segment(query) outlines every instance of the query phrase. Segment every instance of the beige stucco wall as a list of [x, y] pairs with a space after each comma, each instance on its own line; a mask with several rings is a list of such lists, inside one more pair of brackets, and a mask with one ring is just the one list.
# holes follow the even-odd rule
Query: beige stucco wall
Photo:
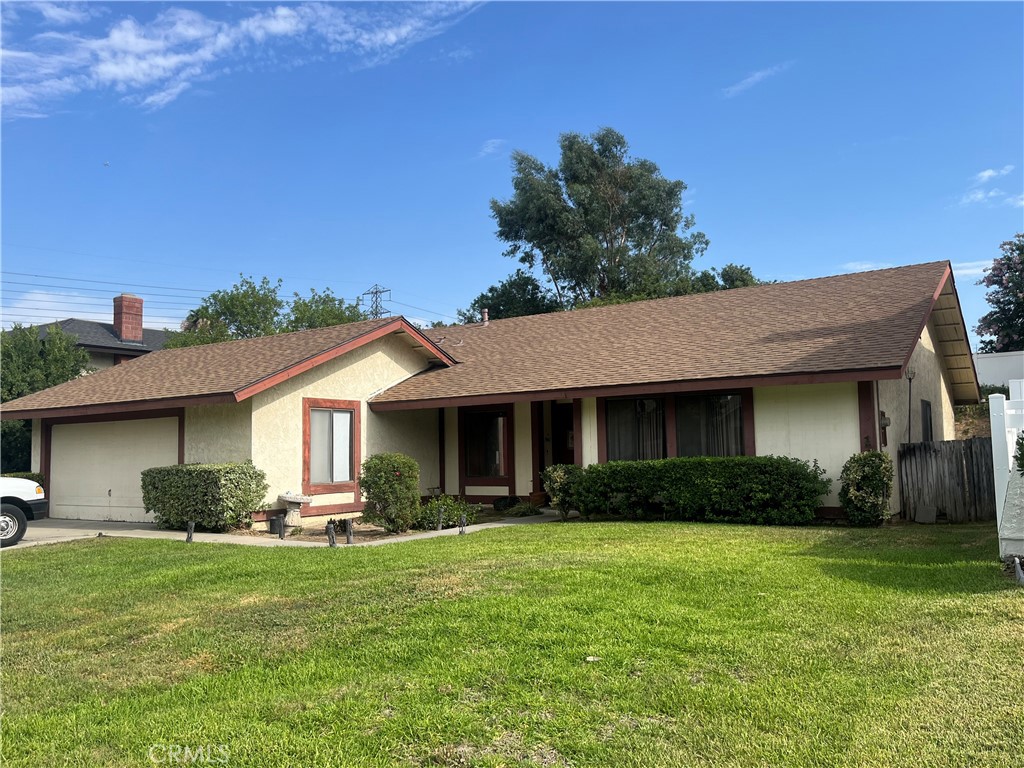
[[[911, 357], [908, 367], [915, 371], [912, 387], [906, 378], [878, 381], [878, 407], [892, 422], [887, 431], [887, 445], [882, 448], [891, 456], [896, 469], [899, 444], [909, 442], [920, 442], [922, 437], [921, 400], [929, 400], [932, 405], [933, 436], [936, 441], [955, 439], [954, 413], [950, 381], [943, 359], [936, 349], [933, 321], [929, 320]], [[899, 509], [899, 480], [897, 471], [894, 486], [894, 491], [890, 501], [890, 510], [895, 514]], [[908, 436], [908, 408], [910, 416], [910, 431]]]
[[528, 497], [532, 490], [533, 480], [533, 449], [531, 404], [527, 402], [515, 402], [513, 413], [513, 421], [515, 487], [514, 494], [524, 498]]
[[419, 464], [421, 493], [425, 495], [430, 488], [439, 486], [439, 443], [437, 410], [430, 409], [419, 411], [403, 411], [376, 413], [368, 410], [364, 411], [364, 428], [369, 455], [387, 452], [400, 452], [416, 460]]
[[458, 409], [454, 407], [445, 408], [445, 479], [444, 492], [450, 495], [456, 495], [460, 494], [459, 483], [458, 427]]
[[[380, 449], [381, 442], [367, 442], [370, 431], [376, 424], [366, 404], [368, 398], [426, 368], [428, 360], [397, 336], [386, 336], [299, 375], [252, 397], [252, 458], [255, 464], [266, 472], [269, 485], [267, 502], [276, 506], [278, 495], [289, 490], [300, 492], [302, 476], [302, 398], [317, 398], [359, 401], [362, 427], [360, 431], [361, 455], [363, 459]], [[410, 435], [413, 445], [417, 445], [422, 438]], [[316, 499], [314, 506], [326, 503], [321, 499]]]
[[176, 464], [178, 453], [178, 418], [158, 418], [75, 424], [57, 424], [52, 427], [51, 438], [50, 475], [47, 491], [50, 502], [50, 513], [53, 518], [152, 522], [152, 516], [146, 514], [142, 503], [141, 472], [146, 468]]
[[240, 403], [189, 408], [185, 409], [185, 446], [184, 457], [185, 463], [208, 463], [241, 462], [252, 458], [252, 438], [251, 401], [246, 400]]
[[846, 460], [859, 450], [859, 412], [856, 382], [846, 382], [833, 384], [754, 388], [755, 441], [757, 454], [786, 456], [808, 460], [817, 460], [833, 483], [831, 492], [822, 502], [827, 506], [838, 506], [839, 475]]
[[582, 463], [584, 467], [598, 463], [598, 448], [597, 407], [596, 398], [583, 398], [581, 402], [581, 427], [582, 435], [574, 439], [582, 439]]

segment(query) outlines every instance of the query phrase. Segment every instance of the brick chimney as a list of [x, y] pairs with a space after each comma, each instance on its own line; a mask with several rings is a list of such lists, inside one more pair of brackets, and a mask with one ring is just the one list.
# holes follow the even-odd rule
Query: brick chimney
[[143, 340], [143, 299], [132, 294], [123, 293], [113, 299], [113, 320], [114, 332], [121, 341], [141, 344]]

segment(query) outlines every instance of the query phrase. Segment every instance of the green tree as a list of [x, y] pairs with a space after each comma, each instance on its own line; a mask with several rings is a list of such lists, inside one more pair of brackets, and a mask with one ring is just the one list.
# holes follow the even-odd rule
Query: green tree
[[979, 345], [979, 352], [1004, 352], [1024, 350], [1024, 233], [1017, 233], [1013, 240], [1003, 242], [1000, 246], [1002, 256], [996, 258], [984, 276], [978, 283], [991, 289], [985, 297], [992, 309], [981, 318], [975, 330], [979, 335], [993, 337], [982, 340]]
[[357, 304], [347, 304], [341, 297], [335, 297], [329, 288], [320, 293], [313, 288], [309, 297], [301, 297], [296, 293], [289, 304], [280, 297], [281, 280], [272, 283], [266, 276], [257, 284], [251, 277], [240, 276], [240, 281], [230, 289], [216, 291], [203, 299], [199, 307], [190, 312], [180, 331], [171, 333], [165, 346], [169, 348], [187, 347], [237, 339], [255, 338], [283, 332], [330, 326], [361, 320], [366, 317]]
[[[10, 330], [0, 332], [0, 401], [6, 402], [76, 378], [84, 373], [90, 372], [88, 353], [76, 345], [77, 337], [65, 333], [57, 324], [50, 327], [45, 338], [40, 338], [40, 328], [33, 326], [24, 326], [15, 323]], [[4, 472], [29, 471], [31, 444], [31, 425], [29, 421], [14, 420], [0, 423], [0, 463]]]
[[367, 315], [361, 308], [359, 302], [347, 304], [343, 298], [334, 296], [328, 287], [321, 293], [312, 288], [308, 298], [295, 293], [284, 323], [285, 330], [293, 331], [333, 326], [367, 319]]
[[497, 285], [493, 285], [471, 302], [467, 310], [458, 310], [457, 314], [461, 323], [474, 323], [482, 321], [482, 310], [488, 309], [489, 319], [497, 319], [547, 313], [560, 310], [560, 304], [550, 291], [544, 289], [533, 275], [519, 269], [511, 276]]
[[693, 231], [695, 217], [683, 214], [682, 195], [686, 188], [684, 181], [666, 179], [652, 161], [630, 158], [625, 138], [611, 128], [602, 128], [589, 137], [567, 132], [560, 137], [561, 161], [556, 169], [521, 151], [513, 153], [513, 196], [507, 201], [491, 200], [492, 214], [498, 224], [497, 237], [508, 244], [505, 255], [517, 258], [530, 269], [539, 268], [547, 279], [560, 306], [565, 309], [591, 300], [619, 296], [663, 296], [687, 292], [693, 280], [692, 259], [704, 253], [709, 243], [704, 233]]

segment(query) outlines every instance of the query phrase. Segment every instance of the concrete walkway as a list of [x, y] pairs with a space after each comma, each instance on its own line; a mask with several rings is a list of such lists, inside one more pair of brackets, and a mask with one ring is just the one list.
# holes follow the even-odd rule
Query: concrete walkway
[[[184, 541], [185, 532], [159, 529], [152, 523], [132, 523], [51, 519], [30, 522], [24, 539], [15, 547], [4, 551], [8, 552], [27, 547], [106, 536], [116, 537], [177, 540]], [[246, 535], [195, 532], [193, 542], [228, 544], [264, 547], [288, 547], [325, 548], [327, 544], [286, 538], [282, 540], [268, 534]], [[560, 519], [556, 511], [547, 511], [541, 515], [505, 518], [497, 521], [466, 526], [467, 534], [482, 530], [518, 525], [551, 522]], [[447, 536], [459, 535], [458, 527], [439, 531], [424, 531], [360, 542], [351, 546], [374, 546]], [[346, 547], [344, 533], [340, 530], [337, 537], [339, 548]]]

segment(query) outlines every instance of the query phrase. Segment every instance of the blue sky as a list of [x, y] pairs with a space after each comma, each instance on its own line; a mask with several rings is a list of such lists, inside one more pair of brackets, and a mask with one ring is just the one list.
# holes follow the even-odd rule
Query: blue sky
[[980, 271], [1024, 224], [1024, 12], [1021, 3], [709, 4], [528, 3], [460, 4], [93, 3], [3, 3], [2, 223], [4, 320], [36, 323], [71, 316], [109, 320], [111, 297], [124, 288], [145, 297], [147, 326], [174, 325], [205, 294], [247, 275], [283, 278], [286, 294], [328, 287], [350, 300], [377, 282], [391, 289], [390, 310], [424, 321], [454, 319], [455, 311], [516, 268], [495, 236], [488, 200], [511, 195], [510, 151], [518, 148], [555, 164], [559, 133], [613, 126], [628, 138], [634, 155], [656, 161], [667, 177], [686, 181], [685, 206], [712, 244], [696, 267], [748, 264], [759, 277], [784, 280], [941, 259], [951, 260], [970, 327], [986, 309]]

